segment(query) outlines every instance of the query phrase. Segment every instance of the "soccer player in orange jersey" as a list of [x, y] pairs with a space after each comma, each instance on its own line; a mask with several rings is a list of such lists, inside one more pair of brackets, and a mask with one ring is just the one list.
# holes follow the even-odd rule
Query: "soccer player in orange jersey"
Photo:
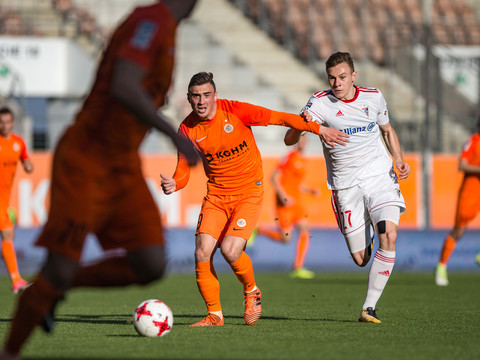
[[[445, 239], [438, 264], [436, 268], [435, 281], [438, 286], [447, 286], [449, 283], [447, 273], [447, 263], [457, 244], [464, 234], [467, 226], [476, 216], [480, 210], [480, 115], [477, 124], [477, 130], [469, 139], [465, 144], [461, 153], [458, 167], [459, 171], [464, 173], [463, 181], [459, 190], [457, 204], [454, 226]], [[480, 266], [480, 253], [475, 259]]]
[[[272, 182], [276, 195], [276, 205], [279, 229], [274, 231], [266, 226], [258, 226], [256, 233], [264, 235], [278, 242], [287, 243], [291, 241], [293, 231], [296, 226], [298, 234], [293, 270], [289, 277], [296, 278], [310, 279], [314, 277], [314, 272], [304, 268], [305, 257], [308, 251], [310, 240], [310, 232], [307, 213], [302, 201], [303, 194], [307, 194], [316, 195], [317, 191], [306, 186], [303, 182], [306, 173], [305, 158], [303, 154], [307, 141], [307, 136], [301, 136], [299, 141], [296, 145], [294, 150], [290, 151], [287, 155], [281, 162], [272, 174]], [[252, 237], [249, 241], [253, 241]]]
[[[166, 134], [189, 164], [194, 165], [199, 157], [192, 145], [177, 133], [164, 116], [158, 113], [158, 107], [162, 106], [171, 83], [174, 62], [176, 29], [179, 22], [191, 12], [196, 0], [163, 0], [150, 5], [137, 7], [114, 32], [100, 62], [94, 84], [73, 125], [68, 128], [60, 140], [53, 159], [50, 216], [36, 244], [48, 249], [47, 259], [32, 285], [23, 291], [0, 359], [18, 359], [21, 348], [37, 324], [41, 324], [45, 331], [51, 331], [54, 322], [53, 313], [56, 304], [70, 288], [79, 286], [106, 287], [149, 283], [162, 277], [166, 266], [166, 259], [162, 227], [157, 208], [143, 176], [138, 149], [148, 130], [154, 128]], [[102, 249], [120, 249], [91, 265], [83, 266], [79, 262], [87, 233], [94, 233]]]
[[[261, 157], [250, 127], [255, 126], [279, 125], [292, 127], [318, 134], [331, 143], [344, 144], [348, 139], [347, 135], [337, 130], [323, 127], [300, 116], [276, 111], [246, 103], [218, 98], [212, 73], [200, 72], [191, 78], [188, 88], [188, 99], [193, 110], [180, 125], [179, 133], [190, 141], [200, 153], [207, 178], [207, 194], [204, 199], [196, 230], [195, 260], [197, 285], [207, 307], [208, 316], [190, 326], [217, 326], [225, 324], [219, 297], [220, 288], [213, 264], [213, 257], [218, 247], [243, 286], [245, 301], [244, 321], [248, 325], [255, 324], [261, 314], [261, 292], [256, 284], [251, 260], [244, 251], [248, 239], [257, 222], [263, 198], [263, 173]], [[188, 182], [190, 169], [183, 156], [179, 154], [176, 171], [172, 178], [162, 175], [162, 188], [166, 195], [183, 188]]]
[[12, 132], [14, 124], [14, 116], [12, 111], [6, 107], [0, 108], [0, 226], [1, 252], [12, 281], [12, 291], [15, 293], [26, 288], [30, 284], [22, 278], [19, 273], [13, 240], [14, 238], [14, 226], [9, 216], [8, 210], [9, 202], [18, 161], [20, 161], [26, 173], [31, 173], [33, 170], [33, 165], [28, 156], [27, 149], [22, 138]]

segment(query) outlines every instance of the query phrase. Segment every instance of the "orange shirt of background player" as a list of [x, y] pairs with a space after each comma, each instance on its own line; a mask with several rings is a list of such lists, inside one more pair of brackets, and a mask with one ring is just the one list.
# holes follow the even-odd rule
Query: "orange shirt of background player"
[[0, 137], [0, 204], [3, 206], [8, 206], [8, 204], [15, 174], [17, 168], [17, 164], [19, 160], [25, 161], [24, 160], [28, 159], [28, 153], [23, 139], [17, 135], [11, 134], [8, 138]]
[[[480, 134], [477, 133], [473, 135], [465, 146], [460, 156], [461, 158], [466, 160], [470, 165], [480, 166]], [[476, 194], [480, 197], [480, 175], [472, 174], [466, 174], [464, 177], [462, 186], [466, 186], [473, 191], [470, 195]]]
[[[261, 189], [263, 180], [263, 169], [261, 157], [250, 126], [289, 125], [279, 119], [288, 117], [288, 121], [292, 124], [301, 127], [306, 127], [306, 122], [297, 115], [276, 112], [266, 108], [246, 103], [222, 99], [217, 99], [217, 111], [215, 117], [211, 120], [199, 121], [194, 111], [180, 125], [179, 132], [194, 144], [202, 156], [203, 166], [208, 179], [208, 194], [229, 195], [243, 194]], [[184, 187], [188, 181], [190, 170], [185, 160], [180, 156], [176, 171], [174, 175], [178, 190]], [[311, 121], [308, 125], [310, 130], [318, 133], [319, 125]]]
[[291, 151], [279, 165], [278, 168], [281, 174], [280, 179], [280, 183], [282, 187], [287, 193], [290, 197], [294, 198], [296, 202], [301, 202], [301, 185], [305, 176], [306, 171], [305, 166], [305, 159], [301, 153], [296, 149]]

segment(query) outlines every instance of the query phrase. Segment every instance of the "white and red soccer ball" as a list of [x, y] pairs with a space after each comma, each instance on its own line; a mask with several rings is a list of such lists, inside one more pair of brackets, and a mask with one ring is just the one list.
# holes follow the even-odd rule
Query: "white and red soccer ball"
[[137, 306], [133, 315], [133, 322], [135, 329], [140, 335], [150, 337], [160, 337], [169, 333], [173, 326], [173, 314], [170, 308], [162, 301], [155, 299], [150, 299], [144, 301]]

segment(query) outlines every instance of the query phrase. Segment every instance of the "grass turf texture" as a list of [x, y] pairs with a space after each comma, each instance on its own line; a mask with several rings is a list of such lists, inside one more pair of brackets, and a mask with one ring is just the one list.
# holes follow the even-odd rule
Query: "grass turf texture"
[[[480, 359], [480, 307], [480, 274], [451, 273], [449, 287], [436, 287], [432, 274], [394, 274], [377, 306], [377, 312], [383, 324], [359, 323], [357, 319], [364, 299], [367, 277], [367, 273], [336, 274], [332, 273], [318, 274], [314, 280], [292, 280], [285, 274], [259, 274], [256, 279], [263, 293], [262, 304], [263, 311], [261, 319], [253, 326], [244, 326], [242, 288], [233, 274], [220, 275], [221, 296], [226, 326], [211, 328], [191, 328], [187, 326], [206, 315], [205, 306], [198, 292], [193, 275], [168, 275], [165, 279], [150, 286], [103, 290], [76, 289], [68, 293], [66, 300], [58, 306], [57, 327], [52, 335], [46, 335], [38, 328], [22, 352], [25, 359], [298, 359]], [[174, 329], [163, 338], [144, 338], [137, 335], [131, 322], [132, 313], [140, 302], [150, 298], [162, 299], [171, 307], [174, 314]], [[16, 298], [6, 290], [11, 286], [7, 277], [1, 277], [0, 332], [5, 337]]]

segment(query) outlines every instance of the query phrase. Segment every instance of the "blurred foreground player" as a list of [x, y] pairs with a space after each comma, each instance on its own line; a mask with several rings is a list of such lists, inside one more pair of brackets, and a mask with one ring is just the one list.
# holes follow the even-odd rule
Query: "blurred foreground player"
[[[243, 286], [245, 301], [244, 321], [248, 325], [255, 324], [261, 315], [261, 291], [256, 285], [251, 258], [244, 252], [246, 244], [257, 223], [263, 199], [263, 169], [261, 157], [251, 127], [273, 125], [289, 126], [327, 136], [331, 141], [342, 143], [348, 136], [337, 130], [323, 127], [298, 115], [275, 111], [247, 103], [222, 99], [218, 99], [212, 73], [200, 72], [191, 78], [188, 88], [188, 100], [193, 110], [180, 125], [179, 133], [190, 141], [200, 153], [207, 178], [207, 194], [204, 198], [197, 225], [195, 243], [195, 265], [197, 285], [207, 307], [208, 316], [190, 326], [220, 326], [224, 324], [223, 312], [220, 302], [220, 286], [213, 264], [213, 258], [218, 248]], [[168, 195], [185, 187], [189, 179], [190, 169], [183, 155], [179, 154], [177, 166], [173, 178], [162, 175], [162, 190]]]
[[[464, 234], [467, 226], [476, 216], [480, 210], [480, 114], [477, 124], [477, 131], [469, 139], [465, 144], [461, 153], [459, 161], [458, 170], [464, 173], [463, 180], [458, 195], [455, 220], [453, 228], [444, 241], [439, 261], [436, 268], [435, 277], [436, 286], [447, 286], [449, 283], [447, 273], [447, 263], [457, 244]], [[480, 266], [480, 253], [476, 256], [476, 261]]]
[[[136, 8], [115, 31], [100, 63], [94, 85], [74, 123], [65, 133], [59, 142], [53, 161], [51, 208], [48, 221], [36, 244], [47, 248], [48, 252], [46, 262], [32, 285], [23, 292], [1, 355], [2, 359], [17, 359], [23, 345], [37, 324], [41, 324], [46, 331], [51, 331], [53, 324], [53, 312], [55, 305], [68, 289], [77, 286], [107, 287], [149, 283], [162, 277], [166, 264], [162, 226], [157, 209], [142, 174], [138, 148], [148, 130], [153, 127], [167, 135], [191, 165], [196, 163], [198, 156], [189, 142], [177, 135], [175, 130], [157, 110], [164, 102], [171, 80], [174, 62], [175, 33], [179, 21], [189, 15], [197, 0], [163, 0], [152, 5]], [[86, 234], [95, 233], [103, 249], [124, 249], [121, 254], [103, 259], [88, 267], [81, 267], [79, 262]]]
[[14, 115], [10, 108], [4, 107], [0, 109], [0, 228], [1, 250], [2, 257], [5, 263], [12, 282], [12, 290], [15, 294], [24, 289], [30, 284], [20, 276], [14, 245], [14, 225], [10, 218], [8, 210], [13, 183], [19, 159], [26, 173], [31, 173], [33, 170], [33, 165], [29, 158], [26, 146], [22, 138], [12, 132], [14, 125]]

